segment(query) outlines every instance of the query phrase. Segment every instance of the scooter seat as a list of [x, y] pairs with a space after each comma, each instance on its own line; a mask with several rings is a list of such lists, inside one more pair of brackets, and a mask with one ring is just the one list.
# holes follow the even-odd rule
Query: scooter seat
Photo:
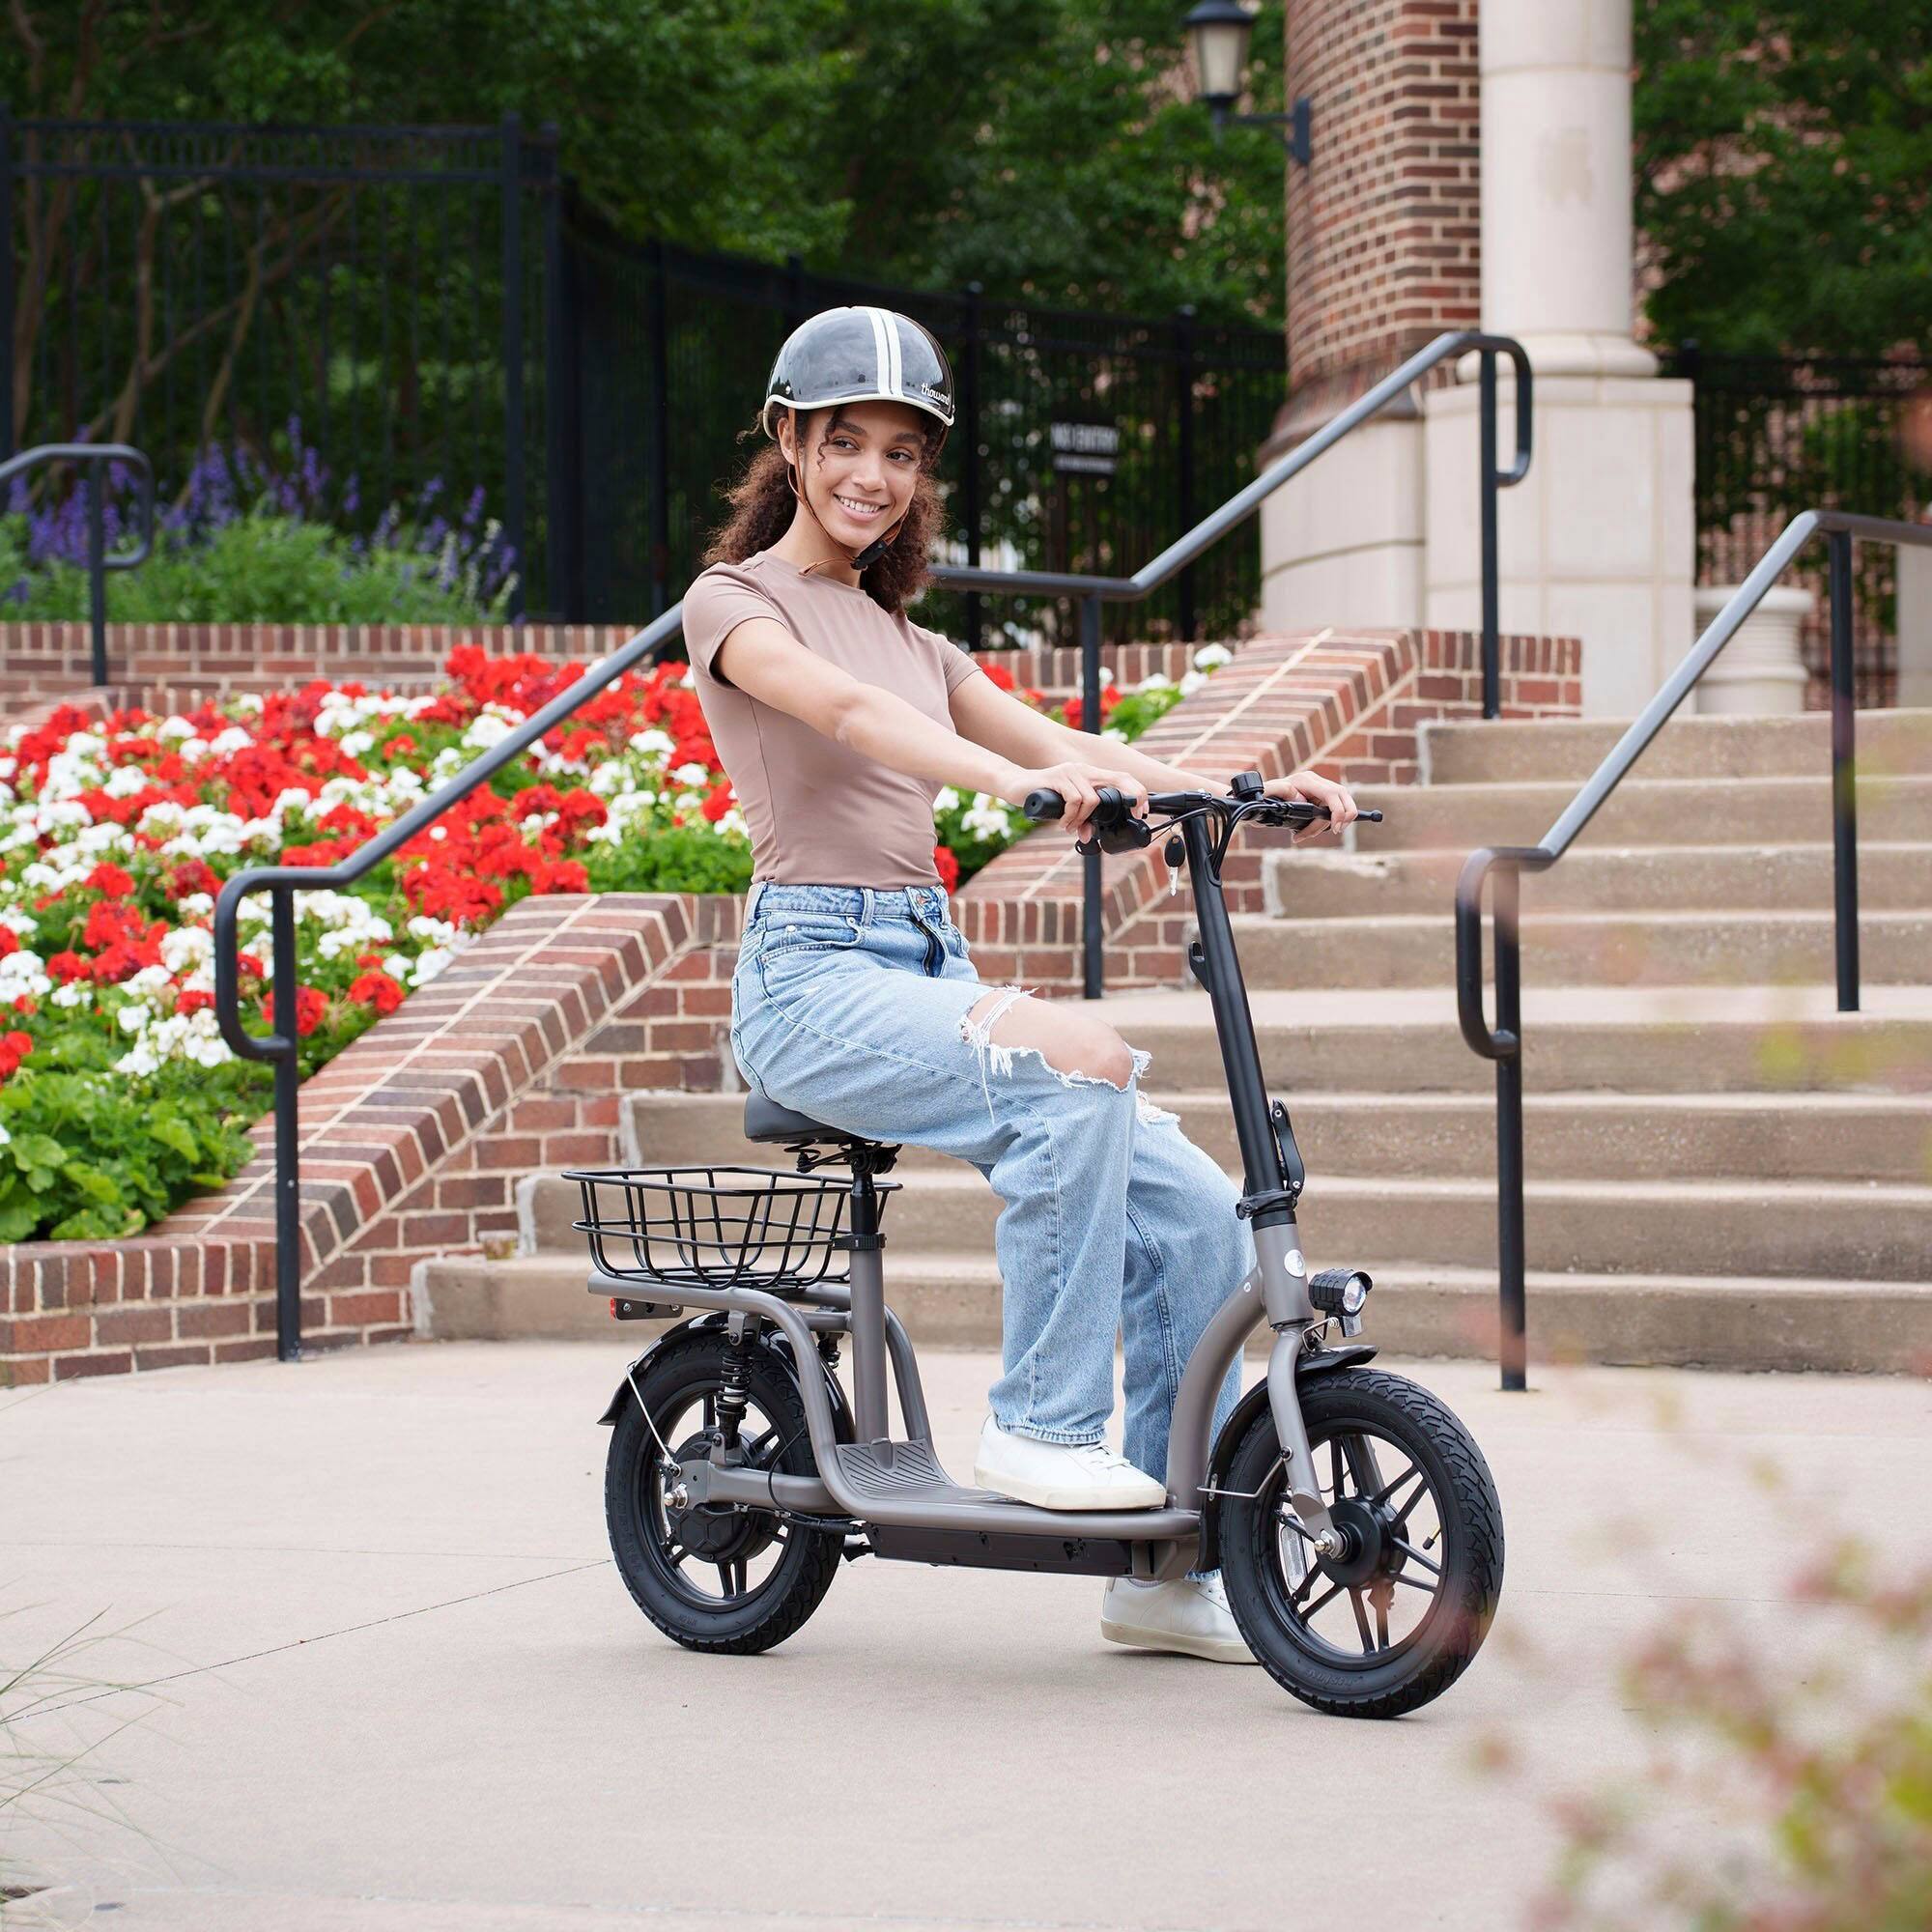
[[756, 1094], [749, 1094], [745, 1104], [744, 1137], [753, 1142], [789, 1145], [801, 1142], [871, 1146], [881, 1145], [848, 1130], [836, 1128]]

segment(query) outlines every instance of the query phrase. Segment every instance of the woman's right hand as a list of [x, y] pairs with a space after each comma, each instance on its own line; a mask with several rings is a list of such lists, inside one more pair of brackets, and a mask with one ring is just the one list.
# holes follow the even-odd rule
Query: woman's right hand
[[1075, 839], [1082, 836], [1099, 802], [1097, 795], [1099, 787], [1110, 787], [1129, 798], [1134, 815], [1144, 815], [1147, 810], [1147, 790], [1141, 780], [1105, 764], [1085, 760], [1071, 760], [1041, 768], [1015, 768], [1012, 782], [999, 794], [1009, 804], [1021, 807], [1032, 792], [1042, 789], [1056, 792], [1065, 804], [1062, 819], [1058, 821]]

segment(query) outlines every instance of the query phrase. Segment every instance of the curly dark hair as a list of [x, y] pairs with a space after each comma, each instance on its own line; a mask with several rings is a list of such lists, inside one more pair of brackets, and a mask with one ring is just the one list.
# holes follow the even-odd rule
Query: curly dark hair
[[[778, 542], [791, 526], [797, 502], [787, 478], [787, 465], [781, 447], [774, 440], [754, 453], [739, 480], [724, 492], [731, 512], [712, 533], [700, 563], [739, 563]], [[944, 529], [945, 514], [934, 480], [939, 437], [935, 429], [925, 433], [912, 498], [892, 547], [861, 575], [861, 587], [889, 613], [897, 616], [930, 581], [929, 556]], [[808, 432], [816, 412], [791, 412], [797, 446], [802, 450], [810, 446]], [[765, 434], [755, 425], [741, 434], [739, 440]], [[822, 412], [827, 430], [837, 408], [829, 406]]]

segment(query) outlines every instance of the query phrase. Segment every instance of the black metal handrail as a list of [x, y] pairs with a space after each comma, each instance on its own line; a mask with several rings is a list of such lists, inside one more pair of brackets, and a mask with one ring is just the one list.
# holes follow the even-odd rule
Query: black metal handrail
[[[240, 1058], [274, 1065], [277, 1354], [284, 1361], [298, 1357], [300, 1345], [300, 1272], [298, 989], [294, 893], [302, 890], [331, 889], [353, 884], [577, 711], [583, 702], [640, 664], [656, 662], [681, 631], [681, 604], [665, 612], [416, 806], [333, 867], [256, 867], [234, 874], [223, 886], [213, 913], [214, 1009], [222, 1037]], [[259, 890], [270, 894], [272, 1033], [255, 1036], [244, 1029], [240, 1008], [239, 912], [242, 898]]]
[[[89, 468], [84, 485], [88, 500], [88, 549], [93, 684], [103, 687], [108, 681], [105, 631], [105, 572], [134, 568], [153, 554], [155, 485], [151, 460], [141, 451], [126, 444], [58, 443], [36, 446], [0, 463], [0, 485], [24, 472], [60, 460], [76, 460]], [[106, 555], [104, 544], [104, 480], [99, 467], [113, 460], [133, 465], [139, 481], [140, 540], [134, 551]]]
[[[1502, 1388], [1521, 1391], [1526, 1385], [1526, 1339], [1519, 908], [1520, 872], [1546, 870], [1559, 860], [1803, 547], [1820, 533], [1828, 540], [1832, 704], [1832, 798], [1833, 820], [1835, 960], [1838, 1011], [1860, 1009], [1853, 656], [1853, 542], [1858, 539], [1932, 547], [1932, 526], [1829, 511], [1806, 511], [1794, 518], [1536, 846], [1477, 849], [1464, 864], [1456, 890], [1457, 995], [1461, 1032], [1473, 1052], [1497, 1064], [1498, 1243]], [[1492, 1029], [1483, 1009], [1483, 886], [1492, 872], [1496, 1022]]]
[[[214, 1009], [222, 1037], [240, 1058], [274, 1065], [277, 1353], [285, 1361], [298, 1356], [300, 1345], [300, 1241], [296, 940], [293, 896], [297, 891], [338, 888], [360, 878], [627, 670], [661, 657], [681, 630], [681, 600], [461, 772], [345, 859], [330, 867], [263, 867], [238, 872], [223, 885], [213, 915]], [[1444, 358], [1474, 350], [1483, 356], [1482, 482], [1485, 492], [1485, 691], [1494, 691], [1495, 621], [1494, 491], [1522, 480], [1530, 461], [1531, 378], [1526, 353], [1513, 339], [1463, 331], [1439, 336], [1133, 576], [1122, 579], [948, 566], [933, 569], [935, 580], [961, 587], [1009, 593], [1050, 592], [1082, 599], [1084, 725], [1099, 731], [1099, 605], [1146, 597], [1258, 508], [1262, 500]], [[243, 897], [264, 890], [270, 895], [272, 1032], [251, 1035], [241, 1022], [238, 911]], [[1495, 355], [1509, 355], [1517, 371], [1517, 458], [1511, 472], [1495, 470]], [[1100, 872], [1097, 853], [1087, 858], [1084, 911], [1087, 994], [1100, 996]]]
[[[1147, 598], [1258, 510], [1263, 501], [1442, 361], [1475, 352], [1480, 357], [1480, 450], [1483, 717], [1493, 720], [1499, 713], [1497, 491], [1522, 482], [1529, 469], [1532, 446], [1532, 372], [1525, 349], [1513, 338], [1471, 330], [1441, 333], [1133, 575], [1123, 578], [1021, 570], [995, 571], [967, 566], [934, 566], [933, 581], [952, 588], [1009, 595], [1039, 593], [1079, 599], [1084, 729], [1100, 731], [1100, 605]], [[1101, 853], [1086, 854], [1083, 877], [1083, 992], [1088, 999], [1102, 997]], [[1509, 471], [1497, 470], [1497, 355], [1508, 355], [1515, 368], [1516, 455]]]

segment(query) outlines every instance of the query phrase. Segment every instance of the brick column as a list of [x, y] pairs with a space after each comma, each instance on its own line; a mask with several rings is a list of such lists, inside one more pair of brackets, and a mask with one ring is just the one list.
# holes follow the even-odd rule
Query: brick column
[[[1286, 202], [1291, 396], [1262, 460], [1278, 457], [1442, 329], [1475, 327], [1480, 311], [1477, 0], [1288, 0], [1286, 97], [1312, 99], [1312, 163], [1288, 168]], [[1422, 443], [1419, 418], [1393, 409], [1322, 458], [1318, 471], [1270, 498], [1264, 509], [1264, 629], [1288, 630], [1313, 622], [1391, 628], [1418, 624], [1424, 602]]]

